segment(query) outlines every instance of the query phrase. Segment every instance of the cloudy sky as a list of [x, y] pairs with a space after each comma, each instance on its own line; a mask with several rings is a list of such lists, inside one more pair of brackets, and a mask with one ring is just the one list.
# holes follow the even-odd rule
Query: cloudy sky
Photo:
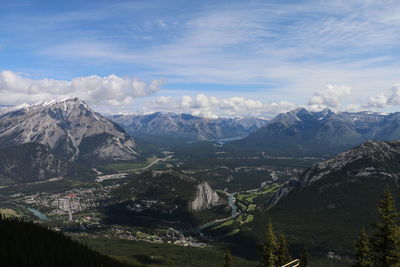
[[0, 105], [10, 105], [77, 96], [103, 112], [142, 112], [161, 111], [184, 112], [208, 116], [269, 116], [301, 106], [317, 109], [328, 107], [335, 110], [359, 110], [400, 111], [400, 1], [396, 0], [259, 0], [200, 0], [113, 0], [62, 1], [44, 0], [1, 0], [0, 19]]

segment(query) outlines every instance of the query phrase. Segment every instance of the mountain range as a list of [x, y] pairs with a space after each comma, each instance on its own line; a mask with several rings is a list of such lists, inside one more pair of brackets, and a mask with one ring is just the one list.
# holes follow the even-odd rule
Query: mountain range
[[88, 160], [131, 160], [136, 158], [138, 154], [135, 149], [135, 144], [132, 138], [119, 126], [103, 116], [95, 112], [85, 103], [76, 98], [70, 98], [65, 100], [45, 102], [38, 104], [4, 108], [0, 110], [0, 147], [30, 143], [38, 143], [49, 147], [54, 154], [68, 161], [74, 161], [79, 159]]
[[158, 112], [145, 115], [124, 115], [122, 114], [109, 116], [110, 119], [119, 124], [131, 135], [140, 134], [145, 134], [155, 136], [164, 136], [177, 138], [191, 141], [196, 140], [207, 140], [238, 137], [244, 137], [267, 124], [266, 120], [258, 118], [221, 118], [215, 119], [199, 117], [186, 114], [165, 113]]
[[296, 155], [332, 155], [360, 144], [369, 140], [394, 140], [400, 138], [400, 113], [384, 114], [380, 113], [368, 112], [348, 113], [350, 112], [334, 112], [328, 109], [316, 112], [301, 108], [289, 112], [280, 114], [266, 124], [266, 126], [252, 133], [247, 137], [241, 140], [234, 141], [233, 144], [244, 149], [249, 149], [262, 150], [273, 154]]

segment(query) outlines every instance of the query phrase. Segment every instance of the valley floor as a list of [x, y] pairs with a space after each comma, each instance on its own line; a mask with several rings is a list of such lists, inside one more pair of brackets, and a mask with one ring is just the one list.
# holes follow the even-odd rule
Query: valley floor
[[[213, 146], [214, 159], [204, 154], [194, 158], [184, 151], [173, 152], [163, 151], [149, 158], [147, 162], [125, 162], [96, 167], [96, 175], [91, 177], [68, 179], [57, 179], [47, 182], [6, 187], [0, 188], [0, 211], [9, 215], [25, 217], [62, 231], [102, 253], [110, 255], [121, 261], [137, 266], [168, 266], [172, 260], [177, 266], [221, 266], [223, 262], [224, 250], [230, 248], [234, 255], [235, 266], [256, 266], [258, 258], [256, 244], [265, 229], [257, 228], [255, 222], [258, 212], [264, 210], [267, 200], [286, 181], [317, 160], [312, 158], [281, 158], [267, 157], [263, 154], [243, 155], [225, 154], [219, 146]], [[194, 213], [195, 224], [189, 228], [179, 223], [151, 217], [154, 205], [150, 202], [135, 202], [128, 206], [119, 206], [112, 202], [111, 192], [147, 169], [162, 170], [173, 167], [181, 169], [184, 173], [208, 182], [228, 203], [224, 206]], [[345, 262], [333, 259], [329, 259], [325, 256], [312, 258], [312, 266], [346, 266]]]

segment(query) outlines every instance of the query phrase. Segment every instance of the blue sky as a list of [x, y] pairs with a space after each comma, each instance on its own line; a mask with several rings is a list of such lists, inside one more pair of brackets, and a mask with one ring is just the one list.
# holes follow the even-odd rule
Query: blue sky
[[149, 112], [157, 110], [183, 112], [209, 116], [224, 115], [270, 115], [303, 105], [316, 109], [325, 107], [344, 110], [374, 109], [384, 111], [396, 111], [400, 102], [400, 48], [400, 1], [372, 0], [254, 1], [249, 0], [207, 1], [148, 0], [144, 1], [17, 1], [1, 0], [0, 21], [0, 104], [16, 104], [66, 96], [74, 93], [100, 110]]

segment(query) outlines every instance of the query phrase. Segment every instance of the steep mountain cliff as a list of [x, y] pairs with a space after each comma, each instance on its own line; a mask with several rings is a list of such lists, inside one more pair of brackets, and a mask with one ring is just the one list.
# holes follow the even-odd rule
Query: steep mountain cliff
[[201, 184], [197, 185], [195, 198], [190, 204], [190, 209], [196, 211], [206, 209], [208, 209], [214, 206], [221, 204], [221, 199], [218, 195], [211, 187], [207, 182], [202, 182]]
[[0, 148], [0, 176], [4, 177], [0, 178], [0, 183], [5, 184], [23, 182], [34, 182], [63, 176], [67, 174], [68, 170], [68, 162], [57, 157], [51, 152], [49, 148], [40, 144], [28, 143], [22, 145]]
[[0, 110], [0, 147], [29, 143], [39, 143], [50, 147], [55, 154], [69, 161], [80, 159], [123, 160], [130, 160], [136, 157], [135, 145], [133, 140], [125, 133], [123, 129], [111, 121], [90, 109], [85, 103], [75, 98], [71, 98], [58, 102], [54, 101], [33, 105], [26, 105], [17, 107], [5, 108]]
[[267, 121], [262, 119], [254, 118], [224, 118], [214, 119], [198, 117], [186, 114], [162, 113], [158, 112], [147, 115], [113, 115], [109, 118], [122, 126], [123, 126], [128, 133], [133, 134], [146, 134], [156, 136], [166, 136], [185, 139], [186, 140], [205, 140], [244, 136], [265, 125]]

